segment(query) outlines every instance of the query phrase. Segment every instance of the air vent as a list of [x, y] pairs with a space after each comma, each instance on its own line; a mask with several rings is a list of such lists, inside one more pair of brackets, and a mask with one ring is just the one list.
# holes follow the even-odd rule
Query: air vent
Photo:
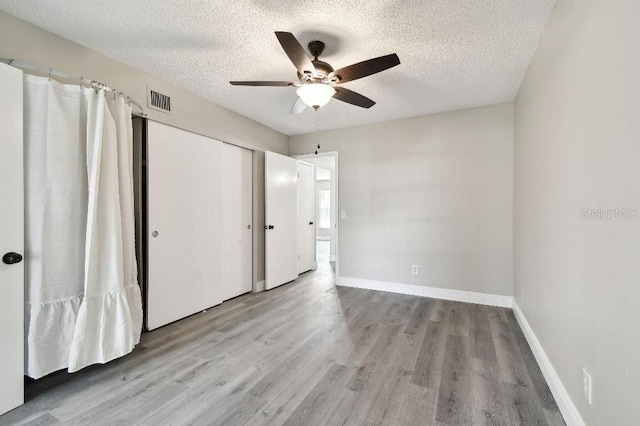
[[170, 96], [158, 92], [148, 87], [148, 107], [152, 109], [166, 113], [171, 114], [171, 100]]

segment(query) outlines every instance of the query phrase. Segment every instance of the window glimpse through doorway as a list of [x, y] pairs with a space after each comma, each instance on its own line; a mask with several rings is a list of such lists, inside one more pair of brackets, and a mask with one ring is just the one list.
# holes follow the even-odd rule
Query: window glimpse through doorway
[[319, 190], [319, 228], [324, 229], [330, 229], [330, 190]]

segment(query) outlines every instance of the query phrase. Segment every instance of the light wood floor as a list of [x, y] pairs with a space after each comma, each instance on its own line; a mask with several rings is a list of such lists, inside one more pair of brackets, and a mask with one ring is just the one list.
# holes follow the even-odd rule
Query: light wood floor
[[322, 263], [330, 261], [330, 241], [324, 240], [316, 240], [316, 256], [317, 262]]
[[245, 295], [197, 315], [143, 335], [142, 342], [132, 354], [106, 365], [92, 367], [57, 384], [62, 375], [58, 374], [28, 386], [29, 402], [0, 418], [0, 424], [179, 425], [186, 424], [249, 425], [353, 425], [376, 424], [401, 425], [546, 425], [565, 424], [511, 310], [334, 286], [333, 272], [326, 262], [317, 271], [304, 274], [298, 281], [264, 293]]

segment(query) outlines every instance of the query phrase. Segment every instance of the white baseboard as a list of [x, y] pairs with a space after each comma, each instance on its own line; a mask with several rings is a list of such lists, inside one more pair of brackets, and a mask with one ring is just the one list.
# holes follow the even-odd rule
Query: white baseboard
[[572, 426], [585, 426], [585, 423], [579, 413], [551, 362], [519, 306], [515, 300], [513, 300], [513, 308], [514, 314], [538, 363], [567, 425]]
[[337, 285], [396, 293], [425, 297], [479, 304], [509, 308], [511, 308], [513, 299], [511, 296], [507, 296], [458, 290], [446, 289], [407, 284], [387, 282], [346, 277], [337, 277]]
[[263, 280], [256, 282], [256, 287], [254, 290], [254, 292], [261, 292], [265, 290], [265, 281]]

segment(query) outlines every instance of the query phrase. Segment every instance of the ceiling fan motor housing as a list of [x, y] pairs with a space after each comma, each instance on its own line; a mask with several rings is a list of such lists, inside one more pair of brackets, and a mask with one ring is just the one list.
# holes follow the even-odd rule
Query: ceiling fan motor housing
[[306, 71], [304, 75], [299, 72], [298, 73], [299, 80], [303, 82], [316, 81], [320, 80], [323, 81], [330, 73], [334, 71], [333, 67], [329, 63], [319, 60], [318, 58], [323, 52], [325, 48], [325, 43], [319, 40], [315, 40], [308, 43], [309, 51], [314, 58], [311, 62], [314, 66], [317, 75], [315, 78], [309, 73], [308, 75]]
[[308, 47], [311, 54], [317, 59], [323, 52], [325, 48], [325, 46], [324, 42], [317, 40], [315, 40], [308, 43]]
[[333, 67], [329, 64], [323, 61], [317, 59], [313, 59], [312, 63], [315, 69], [316, 74], [315, 78], [312, 74], [305, 71], [304, 75], [298, 72], [298, 77], [301, 82], [320, 81], [325, 82], [329, 82], [327, 76], [334, 71]]

